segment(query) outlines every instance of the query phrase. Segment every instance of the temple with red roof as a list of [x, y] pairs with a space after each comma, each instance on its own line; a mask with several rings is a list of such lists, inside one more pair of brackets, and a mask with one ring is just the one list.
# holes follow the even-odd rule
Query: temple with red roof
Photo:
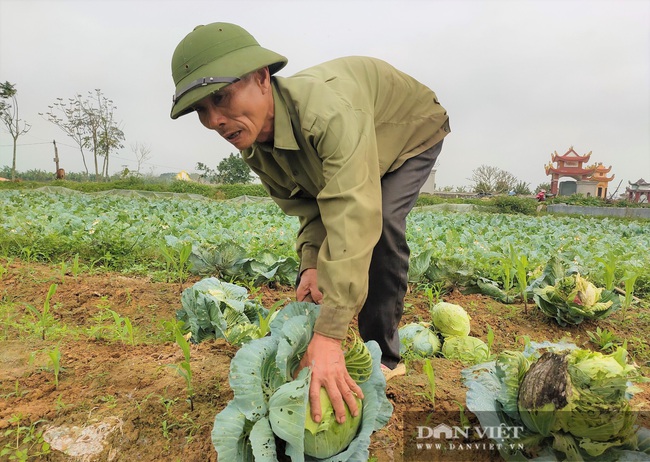
[[643, 202], [647, 203], [650, 202], [650, 183], [646, 182], [643, 178], [641, 178], [633, 183], [628, 181], [629, 185], [626, 189], [626, 193], [627, 199], [633, 202]]
[[[545, 167], [546, 174], [551, 176], [551, 189], [550, 193], [554, 195], [561, 195], [582, 194], [588, 196], [594, 196], [602, 198], [606, 198], [608, 184], [615, 176], [608, 177], [607, 174], [611, 171], [611, 167], [606, 167], [601, 163], [587, 165], [590, 159], [592, 152], [583, 155], [579, 155], [572, 146], [565, 154], [559, 155], [556, 150], [551, 156], [551, 161]], [[564, 177], [571, 178], [576, 181], [568, 181], [560, 183], [560, 179]]]

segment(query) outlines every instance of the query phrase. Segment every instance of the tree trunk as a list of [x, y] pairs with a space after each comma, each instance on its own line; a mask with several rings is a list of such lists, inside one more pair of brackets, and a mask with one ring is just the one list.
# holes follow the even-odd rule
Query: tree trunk
[[83, 149], [82, 147], [80, 150], [81, 152], [83, 164], [85, 169], [86, 175], [88, 178], [89, 172], [85, 156]]
[[17, 140], [18, 136], [13, 136], [13, 159], [11, 177], [11, 181], [15, 180], [16, 166], [16, 158]]
[[96, 133], [93, 133], [93, 151], [95, 170], [95, 181], [98, 182], [100, 181], [100, 177], [98, 161], [98, 152], [97, 145], [98, 143]]

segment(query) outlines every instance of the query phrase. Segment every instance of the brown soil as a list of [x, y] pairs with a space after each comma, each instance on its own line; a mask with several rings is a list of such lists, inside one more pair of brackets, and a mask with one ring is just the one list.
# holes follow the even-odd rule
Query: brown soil
[[[172, 319], [180, 304], [180, 292], [197, 280], [183, 284], [154, 282], [146, 278], [126, 277], [117, 273], [83, 274], [76, 278], [69, 274], [62, 277], [58, 267], [14, 262], [1, 262], [7, 270], [0, 280], [0, 449], [15, 441], [17, 421], [23, 426], [36, 425], [36, 433], [43, 432], [58, 448], [36, 460], [131, 461], [217, 461], [217, 456], [210, 437], [215, 416], [233, 396], [228, 383], [229, 363], [237, 349], [218, 339], [191, 346], [191, 363], [195, 393], [192, 408], [187, 400], [185, 381], [172, 366], [183, 360], [181, 351], [164, 331], [162, 321]], [[408, 374], [388, 382], [387, 395], [396, 409], [388, 425], [373, 435], [370, 455], [380, 462], [409, 460], [401, 455], [413, 436], [408, 421], [412, 411], [423, 411], [422, 415], [450, 413], [449, 425], [460, 425], [459, 404], [464, 406], [466, 389], [459, 376], [464, 364], [440, 358], [433, 358], [436, 391], [435, 405], [424, 395], [429, 385], [420, 362], [408, 362]], [[494, 351], [522, 348], [525, 336], [535, 341], [568, 339], [580, 346], [595, 349], [585, 332], [597, 330], [593, 322], [564, 330], [543, 316], [533, 304], [525, 314], [523, 305], [503, 305], [488, 297], [455, 293], [444, 295], [444, 300], [462, 305], [472, 317], [472, 335], [485, 339], [490, 325], [495, 333]], [[649, 325], [648, 316], [636, 316], [638, 322], [622, 324], [617, 314], [597, 325], [615, 331], [622, 339], [646, 339]], [[112, 338], [109, 330], [98, 330], [97, 326], [113, 324], [113, 320], [100, 317], [108, 308], [129, 319], [135, 327], [135, 345]], [[43, 341], [27, 305], [41, 309], [51, 283], [59, 284], [50, 306], [56, 322]], [[421, 293], [408, 295], [404, 323], [427, 318], [428, 302]], [[480, 450], [437, 456], [436, 460], [502, 460], [496, 451]], [[289, 288], [262, 288], [265, 306], [294, 295]], [[59, 383], [57, 388], [48, 354], [58, 344], [61, 353]], [[650, 410], [650, 386], [644, 383], [633, 401], [644, 410]], [[628, 347], [632, 358], [648, 358], [647, 343], [630, 341]], [[650, 365], [644, 362], [639, 364], [647, 377]], [[474, 424], [477, 418], [465, 410], [465, 415]], [[641, 420], [641, 424], [649, 428], [650, 422]]]

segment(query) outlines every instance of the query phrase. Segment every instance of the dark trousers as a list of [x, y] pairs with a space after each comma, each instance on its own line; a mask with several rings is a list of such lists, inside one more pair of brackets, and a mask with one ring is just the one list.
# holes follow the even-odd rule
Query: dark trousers
[[393, 369], [400, 361], [398, 327], [403, 313], [404, 299], [407, 289], [410, 250], [406, 240], [406, 217], [415, 204], [421, 188], [428, 178], [442, 147], [442, 141], [430, 149], [408, 160], [398, 169], [384, 175], [381, 181], [382, 193], [382, 207], [383, 227], [380, 239], [374, 248], [369, 273], [369, 289], [366, 301], [358, 316], [359, 331], [364, 341], [376, 340], [382, 351], [382, 363]]

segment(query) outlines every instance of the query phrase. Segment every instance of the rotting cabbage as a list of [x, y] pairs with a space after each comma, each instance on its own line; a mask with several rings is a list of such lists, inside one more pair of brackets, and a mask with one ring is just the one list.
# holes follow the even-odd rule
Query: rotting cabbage
[[585, 319], [599, 319], [605, 317], [620, 308], [620, 297], [613, 292], [597, 287], [582, 276], [574, 269], [565, 269], [559, 259], [553, 256], [546, 266], [541, 277], [534, 281], [528, 289], [533, 292], [533, 298], [538, 307], [548, 316], [555, 318], [559, 325], [563, 326], [570, 325], [577, 325]]
[[400, 340], [400, 356], [412, 356], [418, 358], [424, 358], [433, 356], [440, 351], [441, 343], [437, 333], [433, 332], [428, 323], [418, 322], [420, 323], [410, 323], [401, 327], [398, 332]]
[[444, 357], [451, 360], [459, 360], [465, 363], [476, 364], [482, 362], [487, 361], [489, 357], [489, 348], [481, 339], [470, 336], [449, 336], [444, 339], [441, 351]]
[[[309, 368], [302, 369], [296, 378], [291, 377], [312, 336], [314, 323], [318, 313], [318, 305], [294, 301], [278, 312], [270, 327], [271, 336], [250, 341], [241, 347], [231, 362], [229, 380], [234, 397], [216, 417], [211, 436], [220, 460], [230, 462], [274, 462], [278, 460], [277, 439], [283, 440], [284, 452], [294, 462], [312, 461], [345, 462], [367, 462], [369, 454], [370, 436], [388, 422], [393, 409], [385, 394], [386, 383], [380, 368], [381, 352], [376, 342], [355, 342], [346, 355], [346, 365], [352, 378], [359, 383], [364, 395], [358, 429], [347, 447], [328, 457], [317, 458], [306, 454], [306, 442], [308, 403], [308, 395], [311, 373]], [[327, 431], [335, 432], [337, 427], [331, 426], [316, 436], [319, 441], [328, 439]], [[342, 440], [342, 433], [332, 439]], [[345, 436], [354, 431], [351, 427]]]
[[469, 334], [470, 330], [470, 317], [467, 313], [464, 308], [459, 305], [446, 302], [439, 302], [431, 308], [431, 315], [432, 321], [436, 329], [441, 333], [443, 337], [452, 336], [465, 336]]
[[626, 361], [626, 351], [621, 348], [609, 355], [577, 348], [573, 343], [530, 343], [523, 352], [506, 351], [499, 354], [494, 361], [465, 369], [461, 375], [468, 388], [466, 400], [467, 408], [475, 414], [484, 428], [495, 427], [519, 428], [516, 439], [506, 432], [494, 438], [504, 459], [517, 461], [602, 460], [632, 461], [647, 460], [650, 456], [650, 446], [644, 442], [650, 432], [646, 429], [637, 429], [635, 425], [636, 413], [629, 403], [636, 389], [631, 382], [644, 380], [635, 367]]

